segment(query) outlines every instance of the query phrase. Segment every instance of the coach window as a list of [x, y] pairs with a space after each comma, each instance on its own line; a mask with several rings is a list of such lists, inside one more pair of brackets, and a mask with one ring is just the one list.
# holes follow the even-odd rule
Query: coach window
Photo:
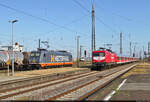
[[118, 60], [121, 60], [121, 57], [118, 57]]

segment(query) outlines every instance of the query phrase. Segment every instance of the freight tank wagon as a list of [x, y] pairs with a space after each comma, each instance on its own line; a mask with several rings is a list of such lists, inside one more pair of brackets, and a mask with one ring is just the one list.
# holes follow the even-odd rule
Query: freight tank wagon
[[[0, 51], [0, 68], [6, 68], [8, 66], [7, 63], [7, 62], [11, 63], [8, 65], [11, 66], [12, 58], [13, 60], [13, 55], [12, 51]], [[14, 51], [14, 59], [15, 69], [19, 68], [20, 65], [22, 65], [23, 57], [24, 59], [22, 52], [16, 51]], [[10, 68], [11, 68], [11, 67], [10, 66]]]
[[51, 51], [43, 50], [40, 50], [36, 51], [32, 51], [30, 55], [29, 62], [29, 68], [34, 69], [46, 68], [51, 67], [67, 66], [72, 66], [72, 57], [71, 53], [70, 53], [66, 51]]
[[6, 51], [0, 51], [0, 69], [6, 68], [6, 66], [7, 68], [6, 63], [8, 60], [9, 59], [8, 54]]

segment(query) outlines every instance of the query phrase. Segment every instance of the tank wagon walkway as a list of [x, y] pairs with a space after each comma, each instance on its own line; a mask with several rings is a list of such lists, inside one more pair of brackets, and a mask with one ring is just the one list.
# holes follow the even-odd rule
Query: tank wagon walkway
[[49, 69], [35, 70], [25, 71], [21, 71], [15, 72], [15, 76], [7, 76], [7, 73], [3, 74], [5, 73], [0, 73], [0, 83], [5, 82], [6, 80], [6, 82], [15, 80], [19, 80], [27, 78], [31, 78], [43, 76], [50, 75], [50, 77], [54, 77], [55, 76], [63, 74], [61, 75], [63, 75], [75, 73], [87, 71], [87, 72], [91, 70], [87, 68], [77, 68], [67, 67], [65, 68], [55, 68]]

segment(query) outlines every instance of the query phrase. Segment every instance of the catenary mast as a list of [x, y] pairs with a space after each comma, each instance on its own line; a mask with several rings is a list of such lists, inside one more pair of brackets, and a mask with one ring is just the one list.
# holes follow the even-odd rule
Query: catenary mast
[[94, 2], [92, 5], [92, 51], [96, 50], [95, 49], [95, 15]]

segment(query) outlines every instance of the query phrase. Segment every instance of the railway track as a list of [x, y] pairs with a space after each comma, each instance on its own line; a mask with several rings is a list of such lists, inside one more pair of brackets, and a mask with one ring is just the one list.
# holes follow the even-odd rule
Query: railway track
[[[0, 100], [63, 100], [67, 99], [71, 100], [71, 99], [75, 100], [77, 99], [82, 100], [83, 98], [81, 97], [84, 97], [88, 95], [86, 91], [89, 89], [92, 89], [94, 88], [94, 86], [100, 85], [95, 83], [103, 83], [102, 79], [103, 80], [107, 80], [105, 78], [114, 76], [114, 75], [116, 72], [120, 74], [124, 68], [124, 72], [128, 70], [122, 66], [120, 67], [115, 68], [107, 70], [105, 70], [100, 72], [92, 71], [94, 72], [82, 73], [63, 77], [54, 79], [53, 80], [37, 82], [31, 84], [19, 86], [14, 87], [10, 88], [6, 88], [0, 89]], [[81, 94], [82, 89], [87, 90], [82, 92], [84, 92], [84, 94], [83, 95], [79, 97], [79, 96], [77, 97], [77, 95]], [[129, 65], [125, 65], [123, 66], [128, 66]], [[90, 86], [92, 85], [93, 87], [93, 88], [91, 87]], [[90, 88], [88, 88], [89, 86]], [[88, 89], [86, 89], [87, 87]], [[75, 95], [76, 97], [74, 97]], [[68, 98], [69, 97], [71, 98]]]
[[122, 74], [129, 70], [134, 66], [136, 65], [134, 65], [130, 67], [122, 70], [123, 69], [116, 70], [108, 73], [102, 76], [100, 76], [97, 78], [93, 79], [93, 80], [88, 82], [84, 84], [82, 84], [78, 86], [77, 87], [70, 90], [66, 91], [63, 93], [62, 93], [50, 98], [47, 99], [50, 100], [83, 100], [87, 97], [93, 93], [97, 90], [103, 87], [110, 82]]
[[0, 87], [0, 91], [7, 89], [8, 90], [13, 88], [22, 86], [26, 86], [39, 83], [42, 83], [46, 81], [51, 81], [56, 80], [60, 78], [64, 78], [69, 77], [75, 75], [86, 73], [90, 71], [91, 70], [79, 70], [77, 71], [71, 71], [63, 73], [56, 73], [52, 74], [42, 75], [31, 77], [20, 78], [12, 80], [4, 81], [0, 83], [1, 89]]
[[63, 83], [68, 81], [76, 79], [87, 76], [88, 75], [90, 75], [98, 72], [89, 72], [91, 73], [81, 74], [83, 75], [74, 76], [70, 78], [61, 79], [53, 81], [43, 83], [30, 86], [17, 87], [12, 89], [6, 90], [2, 90], [1, 92], [0, 99], [3, 99], [17, 95], [25, 93], [39, 89], [47, 87], [56, 85], [57, 84]]

